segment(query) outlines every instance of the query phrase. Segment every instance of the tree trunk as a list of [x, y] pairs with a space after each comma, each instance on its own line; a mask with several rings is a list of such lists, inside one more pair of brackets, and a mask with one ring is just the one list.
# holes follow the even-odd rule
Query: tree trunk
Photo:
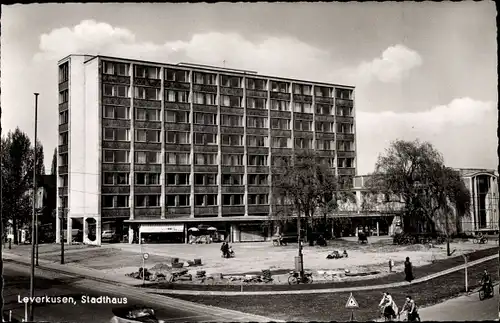
[[17, 219], [14, 217], [12, 220], [12, 224], [14, 239], [14, 244], [19, 244], [18, 237], [18, 230]]

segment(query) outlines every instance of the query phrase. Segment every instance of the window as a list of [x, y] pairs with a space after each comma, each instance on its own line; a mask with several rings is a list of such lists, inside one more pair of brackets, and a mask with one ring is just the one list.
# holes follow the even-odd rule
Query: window
[[231, 146], [240, 146], [244, 145], [242, 143], [243, 136], [241, 135], [235, 135], [223, 134], [222, 137], [222, 145]]
[[127, 97], [131, 96], [129, 94], [129, 87], [124, 85], [116, 85], [104, 84], [104, 96], [123, 97], [129, 98]]
[[165, 118], [166, 122], [179, 123], [189, 123], [189, 118], [190, 112], [188, 111], [166, 110], [165, 114], [166, 114]]
[[110, 195], [103, 195], [102, 198], [102, 207], [105, 208], [110, 208], [114, 207], [114, 196]]
[[268, 80], [247, 78], [246, 81], [247, 85], [246, 86], [247, 89], [258, 90], [266, 90], [267, 88], [267, 81]]
[[193, 93], [194, 98], [193, 103], [198, 104], [212, 105], [216, 105], [216, 94], [202, 93], [194, 92], [196, 93]]
[[64, 133], [59, 134], [59, 145], [68, 145], [68, 132], [64, 132]]
[[69, 77], [69, 64], [67, 63], [65, 63], [59, 66], [59, 83], [62, 83], [68, 81]]
[[248, 155], [248, 165], [253, 166], [267, 166], [268, 158], [268, 156], [266, 155]]
[[248, 185], [260, 185], [265, 186], [263, 185], [268, 185], [268, 175], [264, 174], [248, 174]]
[[135, 175], [136, 185], [160, 185], [160, 173], [136, 173]]
[[352, 117], [353, 115], [353, 107], [349, 107], [342, 106], [338, 107], [337, 108], [337, 115], [341, 116]]
[[135, 87], [134, 90], [134, 98], [138, 99], [151, 100], [160, 100], [160, 89], [149, 87]]
[[334, 141], [332, 140], [321, 140], [317, 139], [316, 142], [316, 149], [321, 150], [333, 150], [334, 148]]
[[195, 197], [195, 205], [198, 206], [213, 206], [217, 205], [217, 195], [213, 194], [204, 195], [200, 194], [196, 194]]
[[194, 115], [194, 122], [195, 124], [212, 125], [216, 125], [216, 119], [217, 115], [212, 113], [202, 113], [196, 112]]
[[114, 208], [112, 207], [121, 208], [128, 208], [129, 206], [129, 196], [127, 195], [114, 195], [116, 196], [110, 195], [103, 195], [102, 204], [104, 208]]
[[178, 198], [178, 206], [190, 206], [190, 195], [178, 195], [177, 200]]
[[129, 129], [121, 128], [104, 128], [104, 140], [125, 141], [129, 141], [130, 139], [130, 131]]
[[59, 125], [66, 124], [68, 123], [68, 110], [64, 111], [59, 113]]
[[249, 194], [248, 197], [248, 204], [253, 205], [263, 205], [268, 204], [268, 194]]
[[273, 156], [272, 159], [272, 165], [278, 167], [284, 166], [291, 165], [291, 157], [289, 156]]
[[324, 97], [332, 97], [332, 92], [333, 92], [331, 88], [323, 87], [319, 86], [315, 86], [315, 96]]
[[191, 164], [190, 157], [190, 153], [182, 153], [170, 152], [166, 152], [166, 158], [165, 162], [168, 164], [177, 165], [189, 165]]
[[166, 184], [170, 186], [173, 185], [190, 185], [190, 174], [188, 173], [168, 173], [167, 176]]
[[290, 111], [289, 104], [289, 102], [288, 101], [278, 100], [271, 100], [271, 108], [272, 110], [283, 111]]
[[295, 102], [294, 105], [294, 111], [300, 113], [312, 113], [312, 107], [310, 103], [305, 103]]
[[65, 103], [68, 102], [68, 97], [69, 93], [68, 90], [64, 90], [64, 91], [59, 92], [59, 104]]
[[280, 82], [272, 81], [271, 84], [271, 89], [274, 93], [275, 92], [289, 93], [289, 84], [285, 82]]
[[135, 153], [135, 163], [140, 164], [160, 164], [161, 162], [161, 153], [159, 152], [145, 151], [138, 151], [136, 152]]
[[161, 140], [160, 135], [161, 137], [160, 130], [155, 130], [137, 129], [136, 132], [135, 137], [135, 141], [140, 142], [146, 142], [159, 143]]
[[352, 158], [346, 158], [346, 163], [345, 167], [350, 168], [354, 167], [354, 159]]
[[129, 76], [129, 65], [124, 63], [110, 62], [104, 62], [104, 66], [103, 71], [104, 74], [115, 75], [125, 76]]
[[217, 134], [213, 133], [194, 133], [195, 143], [197, 145], [216, 145], [217, 143]]
[[156, 67], [151, 67], [135, 65], [135, 77], [153, 79], [160, 79], [160, 68]]
[[217, 174], [209, 174], [195, 173], [195, 185], [217, 185]]
[[165, 90], [164, 99], [168, 102], [172, 102], [185, 103], [189, 102], [189, 92], [187, 91], [179, 91], [169, 90]]
[[222, 154], [222, 165], [229, 166], [243, 166], [243, 155], [239, 154]]
[[217, 165], [217, 154], [215, 153], [206, 153], [204, 154], [198, 153], [196, 154], [195, 155], [195, 164], [198, 165]]
[[136, 111], [136, 120], [147, 121], [160, 121], [161, 115], [161, 110], [157, 109], [141, 109], [137, 108]]
[[224, 126], [239, 127], [243, 126], [243, 117], [239, 115], [227, 115], [221, 114], [220, 119], [221, 117], [221, 125]]
[[316, 131], [323, 132], [333, 132], [334, 128], [334, 123], [332, 122], [324, 122], [316, 121]]
[[220, 78], [221, 78], [221, 82], [220, 85], [224, 87], [228, 87], [239, 88], [241, 87], [241, 78], [239, 77], [233, 76], [221, 75]]
[[268, 118], [264, 117], [247, 117], [247, 127], [254, 128], [268, 128]]
[[291, 148], [290, 141], [291, 143], [291, 138], [285, 137], [273, 137], [272, 140], [272, 148]]
[[117, 119], [130, 119], [130, 109], [129, 107], [117, 106], [104, 106], [104, 118]]
[[241, 107], [241, 103], [242, 99], [241, 97], [235, 96], [221, 95], [220, 98], [221, 101], [220, 102], [221, 106], [230, 107]]
[[222, 197], [223, 201], [223, 205], [242, 205], [243, 203], [243, 196], [245, 195], [239, 194], [223, 194]]
[[135, 198], [135, 206], [139, 208], [144, 207], [156, 207], [160, 206], [160, 195], [136, 195]]
[[222, 184], [225, 185], [243, 185], [243, 174], [223, 174], [222, 177]]
[[119, 172], [121, 173], [114, 173], [114, 184], [117, 185], [129, 185], [129, 173]]
[[58, 166], [64, 166], [68, 165], [68, 154], [66, 153], [59, 155]]
[[106, 172], [103, 176], [103, 183], [106, 185], [114, 185], [114, 178], [115, 178], [113, 173]]
[[183, 132], [167, 131], [166, 134], [166, 141], [167, 143], [180, 144], [190, 144], [190, 137], [189, 139], [190, 133], [188, 132]]
[[273, 118], [271, 120], [271, 128], [274, 129], [289, 130], [290, 128], [290, 121], [289, 119], [285, 119]]
[[311, 149], [312, 147], [312, 139], [300, 138], [295, 138], [295, 148], [307, 149]]
[[335, 97], [341, 99], [352, 100], [353, 96], [353, 91], [348, 89], [336, 89], [336, 93]]
[[262, 98], [247, 98], [247, 103], [246, 107], [248, 108], [259, 109], [267, 109], [266, 104], [266, 99]]
[[303, 95], [311, 95], [311, 91], [312, 89], [311, 85], [309, 85], [293, 84], [294, 94]]
[[328, 115], [332, 115], [333, 109], [333, 107], [329, 105], [320, 104], [316, 104], [316, 114]]
[[129, 160], [130, 152], [125, 150], [104, 150], [104, 162], [107, 163], [127, 163], [131, 162]]
[[208, 85], [216, 85], [216, 74], [194, 72], [194, 82], [195, 84]]
[[167, 81], [184, 82], [189, 82], [189, 71], [183, 70], [170, 69], [166, 69], [165, 75], [166, 74], [165, 78]]
[[295, 120], [295, 124], [294, 128], [295, 130], [304, 131], [311, 131], [312, 125], [312, 121], [306, 120]]
[[247, 145], [250, 147], [268, 147], [268, 137], [266, 136], [247, 136]]
[[341, 123], [337, 123], [337, 132], [342, 133], [354, 133], [354, 128], [353, 124]]

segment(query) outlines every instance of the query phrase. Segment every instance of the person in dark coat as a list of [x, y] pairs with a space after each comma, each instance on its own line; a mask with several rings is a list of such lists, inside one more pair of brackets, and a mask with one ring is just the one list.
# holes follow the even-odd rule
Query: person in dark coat
[[406, 257], [406, 260], [404, 264], [405, 280], [409, 282], [410, 282], [413, 280], [414, 280], [412, 264], [409, 257]]

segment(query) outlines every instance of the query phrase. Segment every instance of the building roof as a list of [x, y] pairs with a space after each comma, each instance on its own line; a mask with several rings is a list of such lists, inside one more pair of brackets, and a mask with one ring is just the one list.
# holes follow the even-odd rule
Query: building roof
[[199, 64], [191, 63], [184, 63], [184, 62], [176, 64], [162, 62], [144, 61], [135, 59], [131, 59], [123, 57], [116, 57], [100, 55], [76, 54], [71, 54], [57, 61], [60, 64], [72, 56], [84, 56], [87, 62], [95, 58], [99, 58], [117, 60], [125, 61], [142, 64], [148, 64], [159, 65], [174, 68], [180, 68], [197, 70], [214, 71], [220, 72], [223, 71], [229, 74], [233, 74], [249, 76], [257, 78], [268, 78], [280, 81], [284, 81], [302, 83], [308, 83], [321, 86], [332, 87], [339, 87], [351, 90], [355, 90], [355, 86], [313, 81], [273, 76], [257, 74], [253, 71], [247, 71], [239, 69], [220, 67]]
[[497, 170], [492, 169], [468, 168], [455, 168], [455, 170], [456, 170], [460, 173], [461, 177], [472, 177], [481, 173], [485, 173], [493, 175], [498, 177], [498, 173]]

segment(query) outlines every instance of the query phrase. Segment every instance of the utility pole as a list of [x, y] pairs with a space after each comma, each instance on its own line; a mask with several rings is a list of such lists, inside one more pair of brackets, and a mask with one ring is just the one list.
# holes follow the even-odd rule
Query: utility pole
[[[31, 300], [34, 296], [35, 284], [35, 234], [35, 225], [37, 225], [36, 220], [37, 219], [36, 214], [36, 183], [37, 149], [37, 133], [38, 101], [38, 97], [39, 93], [34, 93], [35, 97], [35, 141], [34, 145], [33, 166], [33, 209], [31, 234], [32, 246], [31, 265], [30, 288], [30, 294]], [[30, 307], [29, 320], [34, 322], [34, 303], [30, 303]]]
[[[60, 237], [61, 248], [61, 252], [60, 263], [63, 264], [65, 263], [64, 256], [64, 229], [63, 231], [64, 225], [64, 209], [62, 214], [61, 212], [59, 215], [60, 217], [60, 222], [61, 222], [60, 227], [60, 231], [61, 239]], [[56, 211], [59, 212], [59, 210]]]

